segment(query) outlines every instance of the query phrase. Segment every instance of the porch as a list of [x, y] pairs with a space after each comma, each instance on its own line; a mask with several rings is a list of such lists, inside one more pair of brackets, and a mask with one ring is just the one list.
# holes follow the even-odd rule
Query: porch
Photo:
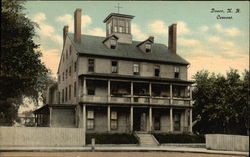
[[88, 133], [101, 133], [105, 132], [112, 133], [126, 133], [133, 132], [158, 133], [166, 133], [170, 132], [175, 133], [192, 132], [192, 108], [183, 108], [152, 106], [134, 106], [110, 105], [86, 104], [82, 104], [81, 107], [79, 126], [83, 128]]

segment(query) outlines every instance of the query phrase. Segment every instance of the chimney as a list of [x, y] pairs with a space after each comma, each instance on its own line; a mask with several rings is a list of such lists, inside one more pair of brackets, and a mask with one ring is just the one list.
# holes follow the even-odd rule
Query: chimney
[[177, 36], [177, 24], [171, 24], [173, 25], [169, 26], [169, 30], [168, 35], [169, 35], [168, 40], [168, 49], [172, 51], [174, 53], [176, 53]]
[[151, 43], [154, 43], [154, 36], [149, 36], [150, 37], [148, 39], [153, 42]]
[[63, 31], [63, 47], [65, 44], [65, 42], [68, 31], [69, 27], [68, 26], [64, 26]]
[[79, 8], [75, 10], [74, 15], [74, 41], [77, 43], [81, 43], [81, 8], [80, 10]]

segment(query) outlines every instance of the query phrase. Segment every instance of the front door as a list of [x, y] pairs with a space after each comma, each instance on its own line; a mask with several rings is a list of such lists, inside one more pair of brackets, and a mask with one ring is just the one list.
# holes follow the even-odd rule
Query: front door
[[138, 110], [140, 109], [136, 110], [135, 110], [133, 118], [133, 124], [134, 122], [133, 126], [133, 130], [136, 131], [146, 131], [147, 122], [146, 117], [146, 112], [142, 110]]

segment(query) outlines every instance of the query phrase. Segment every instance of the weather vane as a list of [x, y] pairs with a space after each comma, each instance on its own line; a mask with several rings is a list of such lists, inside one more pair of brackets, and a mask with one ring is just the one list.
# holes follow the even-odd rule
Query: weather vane
[[118, 5], [114, 7], [118, 9], [118, 14], [120, 10], [120, 8], [124, 8], [120, 6], [118, 2]]

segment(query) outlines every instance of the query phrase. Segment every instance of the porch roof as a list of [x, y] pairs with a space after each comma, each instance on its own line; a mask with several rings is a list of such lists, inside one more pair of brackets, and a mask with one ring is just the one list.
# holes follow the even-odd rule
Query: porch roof
[[168, 78], [152, 77], [144, 77], [132, 75], [127, 75], [113, 74], [97, 73], [90, 73], [88, 74], [82, 74], [78, 76], [81, 77], [90, 77], [99, 78], [116, 79], [125, 79], [129, 81], [130, 80], [134, 80], [151, 81], [155, 81], [169, 83], [167, 82], [172, 83], [178, 83], [193, 84], [194, 82], [195, 81], [181, 80], [182, 79]]
[[49, 106], [50, 107], [54, 108], [63, 107], [67, 108], [76, 107], [76, 104], [47, 104], [33, 111], [34, 114], [37, 114], [48, 111], [49, 110]]

